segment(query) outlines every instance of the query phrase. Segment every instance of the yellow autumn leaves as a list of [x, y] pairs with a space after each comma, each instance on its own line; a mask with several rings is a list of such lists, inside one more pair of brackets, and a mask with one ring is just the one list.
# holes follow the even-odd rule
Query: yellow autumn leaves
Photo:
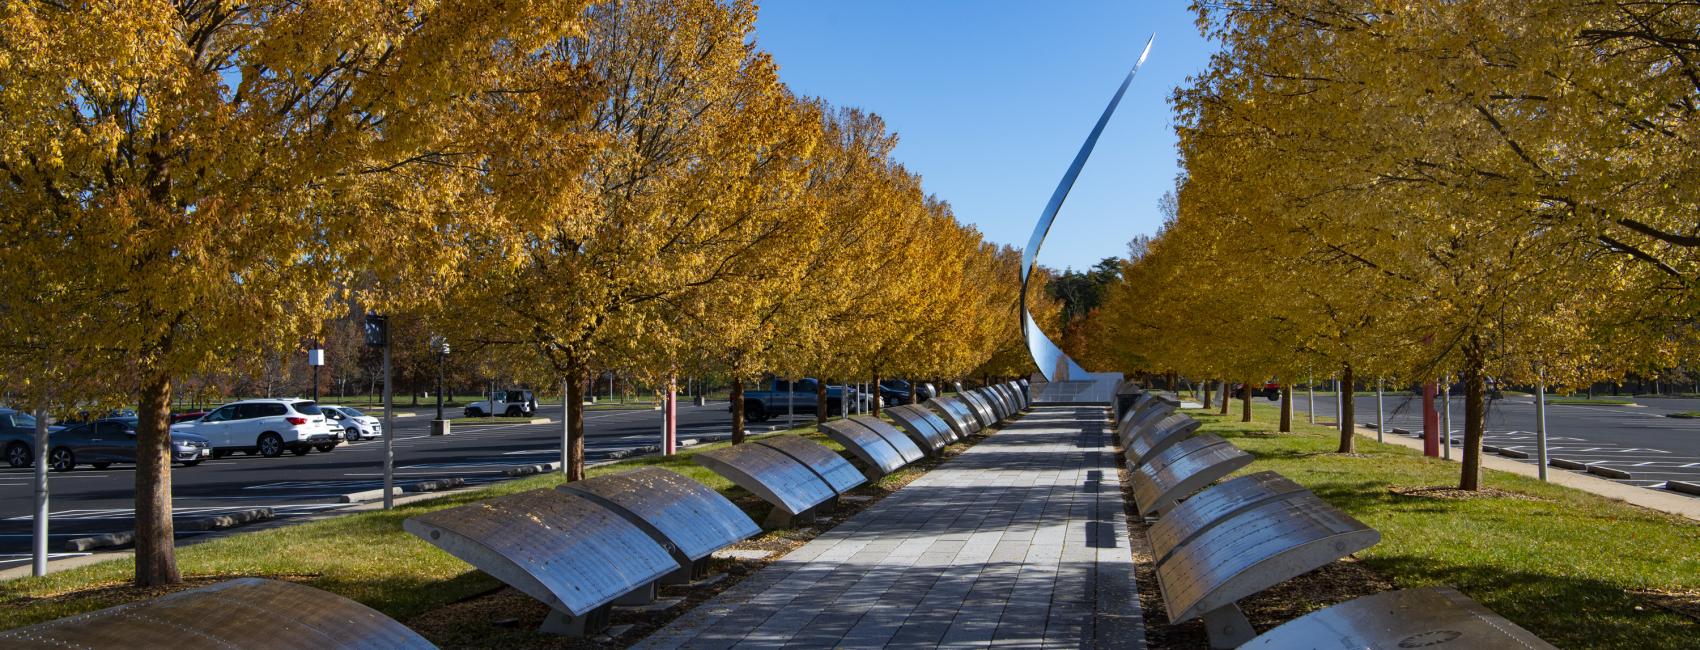
[[[1199, 10], [1202, 29], [1222, 44], [1209, 69], [1174, 94], [1185, 173], [1177, 184], [1178, 212], [1143, 258], [1131, 261], [1096, 322], [1099, 362], [1124, 368], [1256, 382], [1354, 374], [1406, 384], [1449, 376], [1465, 384], [1469, 453], [1479, 448], [1487, 381], [1580, 385], [1633, 370], [1670, 367], [1691, 358], [1700, 239], [1696, 239], [1697, 71], [1688, 37], [1700, 19], [1700, 8], [1685, 4], [1627, 5], [1566, 0], [1424, 3], [1281, 1], [1213, 3]], [[1474, 486], [1473, 452], [1461, 483]]]

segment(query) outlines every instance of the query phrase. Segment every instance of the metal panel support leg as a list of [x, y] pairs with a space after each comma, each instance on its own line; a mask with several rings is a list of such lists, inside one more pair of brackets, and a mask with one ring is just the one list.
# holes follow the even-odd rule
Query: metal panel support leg
[[1202, 615], [1211, 649], [1230, 649], [1239, 647], [1256, 637], [1256, 632], [1242, 611], [1234, 603], [1206, 612]]

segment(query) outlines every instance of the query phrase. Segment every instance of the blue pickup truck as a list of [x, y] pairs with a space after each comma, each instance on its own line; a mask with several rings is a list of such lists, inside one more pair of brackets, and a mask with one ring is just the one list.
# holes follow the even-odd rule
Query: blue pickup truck
[[[813, 414], [817, 412], [818, 391], [819, 381], [813, 378], [804, 378], [794, 382], [782, 379], [775, 379], [770, 390], [745, 391], [743, 395], [745, 420], [752, 422], [761, 422], [789, 411], [800, 414]], [[841, 413], [845, 390], [843, 386], [829, 386], [827, 388], [827, 413], [832, 414]]]

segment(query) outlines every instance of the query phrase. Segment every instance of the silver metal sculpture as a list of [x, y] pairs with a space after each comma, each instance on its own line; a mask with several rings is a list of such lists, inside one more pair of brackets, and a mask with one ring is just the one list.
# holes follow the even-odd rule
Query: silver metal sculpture
[[1149, 53], [1154, 39], [1152, 34], [1138, 59], [1112, 98], [1064, 175], [1046, 206], [1024, 251], [1021, 269], [1021, 306], [1023, 321], [1022, 328], [1032, 359], [1048, 381], [1065, 381], [1085, 378], [1088, 374], [1039, 329], [1028, 308], [1026, 299], [1029, 281], [1040, 248], [1064, 201], [1072, 188], [1106, 125]]

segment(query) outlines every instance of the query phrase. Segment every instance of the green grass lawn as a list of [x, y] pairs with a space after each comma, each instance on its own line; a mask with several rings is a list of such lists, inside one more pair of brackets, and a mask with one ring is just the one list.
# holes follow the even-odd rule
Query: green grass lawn
[[1685, 411], [1681, 412], [1678, 412], [1666, 414], [1666, 417], [1685, 419], [1693, 419], [1700, 418], [1700, 411]]
[[[408, 517], [505, 494], [550, 487], [562, 482], [558, 473], [510, 481], [386, 511], [372, 511], [222, 538], [178, 547], [178, 564], [186, 580], [201, 583], [242, 576], [280, 577], [333, 592], [367, 604], [399, 620], [498, 587], [496, 580], [403, 531], [400, 523]], [[54, 573], [41, 578], [30, 577], [0, 583], [0, 629], [8, 629], [162, 594], [130, 587], [134, 560], [124, 558]], [[672, 457], [650, 456], [589, 468], [591, 476], [656, 465], [687, 476], [738, 500], [749, 494], [691, 460], [691, 455], [730, 444], [716, 443], [691, 447]], [[812, 426], [764, 435], [801, 434], [841, 452], [842, 448], [818, 433]], [[882, 482], [899, 480], [918, 470], [906, 469], [883, 478]], [[767, 507], [757, 505], [750, 514], [759, 521]]]
[[1633, 399], [1621, 397], [1598, 397], [1590, 398], [1583, 396], [1575, 396], [1573, 397], [1550, 397], [1545, 401], [1549, 405], [1584, 405], [1607, 406], [1627, 406], [1636, 404]]
[[1700, 621], [1661, 606], [1662, 599], [1644, 592], [1676, 592], [1691, 607], [1700, 603], [1700, 523], [1507, 473], [1484, 470], [1483, 484], [1518, 496], [1453, 500], [1395, 494], [1388, 487], [1456, 486], [1459, 464], [1426, 458], [1412, 450], [1358, 438], [1359, 457], [1333, 454], [1339, 440], [1333, 430], [1302, 424], [1303, 416], [1295, 418], [1297, 434], [1271, 434], [1277, 410], [1260, 404], [1254, 409], [1254, 423], [1240, 423], [1237, 411], [1228, 417], [1191, 409], [1187, 413], [1206, 422], [1201, 429], [1227, 438], [1258, 459], [1241, 473], [1274, 470], [1293, 479], [1382, 533], [1381, 543], [1359, 554], [1367, 566], [1403, 588], [1449, 584], [1561, 648], [1700, 648]]

